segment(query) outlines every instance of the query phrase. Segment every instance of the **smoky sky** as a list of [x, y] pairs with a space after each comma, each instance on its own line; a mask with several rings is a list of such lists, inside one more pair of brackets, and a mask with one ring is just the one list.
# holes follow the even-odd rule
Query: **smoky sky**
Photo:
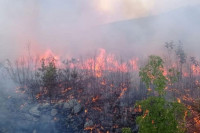
[[[173, 39], [177, 40], [182, 38], [179, 33], [177, 38], [172, 38], [168, 36], [165, 36], [168, 26], [176, 27], [176, 22], [172, 23], [164, 21], [167, 17], [162, 19], [161, 14], [181, 8], [195, 6], [199, 4], [198, 0], [141, 0], [58, 0], [0, 0], [0, 59], [2, 60], [6, 58], [14, 58], [23, 55], [26, 50], [27, 43], [31, 45], [32, 54], [39, 54], [48, 49], [50, 49], [57, 54], [66, 57], [76, 56], [95, 49], [102, 48], [119, 51], [122, 50], [122, 53], [127, 50], [134, 49], [144, 45], [146, 40], [152, 44], [160, 43], [163, 41]], [[159, 16], [157, 20], [152, 20], [146, 24], [147, 29], [143, 30], [141, 25], [143, 22], [138, 23], [136, 22], [126, 24], [126, 21], [133, 20], [143, 21], [141, 19], [150, 17], [155, 18], [151, 16]], [[152, 31], [155, 36], [145, 37], [152, 33], [147, 33], [151, 31], [152, 27], [154, 27]], [[186, 30], [190, 23], [186, 22], [186, 27], [178, 27]], [[166, 26], [157, 27], [158, 23], [167, 24]], [[157, 28], [165, 29], [163, 33], [159, 33]], [[182, 13], [183, 17], [188, 15], [186, 11]], [[128, 31], [134, 26], [133, 33]], [[162, 38], [162, 41], [155, 41], [160, 39], [156, 37]], [[164, 36], [157, 36], [159, 34], [164, 34]], [[150, 21], [145, 19], [145, 22]], [[185, 33], [182, 37], [185, 38]], [[189, 33], [194, 31], [190, 31]]]

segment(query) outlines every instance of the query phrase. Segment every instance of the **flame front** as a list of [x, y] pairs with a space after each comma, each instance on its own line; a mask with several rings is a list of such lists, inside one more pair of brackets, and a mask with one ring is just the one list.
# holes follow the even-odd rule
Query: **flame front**
[[127, 62], [125, 62], [121, 61], [121, 62], [117, 60], [114, 54], [107, 54], [105, 49], [99, 49], [98, 54], [98, 55], [93, 58], [90, 58], [86, 60], [83, 64], [82, 70], [83, 69], [85, 69], [90, 70], [94, 72], [96, 77], [102, 77], [102, 73], [106, 71], [117, 72], [123, 72], [134, 71], [138, 70], [138, 63], [137, 65], [138, 60], [137, 58], [133, 59], [131, 59]]

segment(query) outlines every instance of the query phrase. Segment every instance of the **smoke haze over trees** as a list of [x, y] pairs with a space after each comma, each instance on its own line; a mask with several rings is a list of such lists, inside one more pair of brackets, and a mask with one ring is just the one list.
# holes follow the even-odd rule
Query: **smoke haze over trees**
[[[77, 1], [64, 1], [56, 2], [52, 0], [48, 1], [44, 1], [32, 0], [28, 1], [22, 0], [18, 1], [10, 0], [1, 0], [0, 6], [1, 16], [0, 20], [1, 61], [3, 58], [13, 58], [24, 54], [26, 50], [24, 50], [27, 43], [30, 43], [34, 54], [41, 54], [47, 49], [53, 49], [53, 52], [64, 57], [72, 57], [82, 55], [99, 48], [103, 48], [107, 50], [119, 53], [136, 54], [140, 54], [141, 52], [152, 53], [166, 41], [175, 40], [180, 40], [184, 42], [186, 48], [195, 51], [193, 47], [197, 47], [199, 42], [198, 36], [200, 29], [199, 31], [200, 6], [198, 0], [186, 1], [187, 0], [177, 1], [172, 0], [170, 1], [165, 0], [161, 2], [157, 0], [147, 1], [149, 0], [141, 0], [140, 2], [137, 0], [126, 0], [124, 2], [110, 0], [108, 3], [106, 0], [101, 0], [98, 2], [91, 2], [88, 0], [83, 2]], [[15, 51], [10, 54], [9, 50]], [[101, 8], [102, 4], [106, 7]]]
[[[200, 132], [200, 89], [200, 60], [199, 45], [200, 41], [199, 37], [200, 31], [200, 4], [199, 0], [106, 0], [87, 0], [83, 1], [73, 0], [66, 1], [44, 0], [0, 0], [0, 120], [0, 132], [7, 133], [40, 133], [47, 132], [51, 133], [78, 132], [82, 133], [97, 132], [117, 133], [124, 132], [132, 133], [153, 131], [151, 132], [158, 132], [163, 130], [170, 133], [163, 124], [170, 123], [170, 131], [181, 131], [189, 133]], [[162, 119], [162, 116], [169, 116], [169, 119]], [[169, 121], [173, 121], [172, 125]]]

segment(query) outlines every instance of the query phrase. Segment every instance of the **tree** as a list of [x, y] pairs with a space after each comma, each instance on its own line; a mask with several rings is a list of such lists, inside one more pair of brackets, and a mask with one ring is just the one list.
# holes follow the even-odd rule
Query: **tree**
[[42, 59], [41, 62], [41, 69], [40, 67], [41, 74], [41, 78], [43, 89], [45, 89], [47, 92], [49, 98], [50, 104], [52, 101], [53, 95], [57, 86], [57, 79], [58, 75], [57, 74], [57, 70], [55, 62], [55, 59], [53, 57], [49, 57], [48, 60]]
[[180, 67], [180, 74], [179, 79], [182, 79], [183, 71], [183, 64], [187, 62], [186, 61], [187, 58], [186, 54], [183, 49], [183, 45], [179, 40], [179, 43], [177, 47], [177, 50], [175, 51], [179, 61]]
[[148, 63], [145, 67], [140, 69], [139, 76], [140, 76], [142, 81], [145, 83], [148, 88], [152, 85], [153, 85], [154, 89], [154, 90], [158, 92], [160, 96], [164, 95], [164, 89], [167, 83], [167, 80], [165, 76], [163, 75], [164, 71], [163, 63], [164, 63], [162, 59], [160, 57], [156, 56], [153, 56], [153, 55], [149, 57], [149, 59]]
[[14, 62], [9, 61], [11, 60], [6, 60], [5, 65], [4, 63], [4, 68], [5, 68], [10, 79], [18, 86], [19, 90], [25, 92], [27, 97], [26, 98], [30, 99], [33, 101], [35, 101], [35, 95], [39, 92], [40, 84], [39, 79], [37, 73], [38, 66], [37, 65], [39, 60], [38, 59], [31, 56], [26, 56], [18, 59]]
[[158, 94], [158, 96], [152, 96], [147, 98], [147, 99], [140, 101], [136, 103], [136, 107], [137, 107], [141, 108], [143, 112], [142, 116], [137, 117], [136, 121], [139, 126], [139, 132], [142, 133], [178, 133], [183, 132], [185, 131], [184, 122], [185, 112], [186, 110], [183, 104], [173, 101], [175, 102], [168, 102], [165, 98], [165, 90], [164, 90], [167, 85], [167, 78], [164, 76], [163, 71], [164, 73], [163, 60], [158, 56], [150, 56], [148, 62], [146, 66], [140, 69], [139, 76], [140, 74], [141, 79], [145, 84], [148, 89], [151, 85]]

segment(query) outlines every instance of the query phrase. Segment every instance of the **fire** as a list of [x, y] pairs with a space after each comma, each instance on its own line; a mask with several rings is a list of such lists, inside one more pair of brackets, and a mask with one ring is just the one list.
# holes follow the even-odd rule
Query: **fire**
[[200, 118], [199, 117], [195, 117], [194, 120], [196, 123], [196, 125], [200, 125]]
[[102, 112], [102, 109], [99, 107], [92, 107], [93, 109], [97, 111]]
[[149, 91], [152, 91], [152, 89], [150, 88], [146, 89]]
[[188, 111], [185, 111], [184, 116], [184, 121], [185, 121], [188, 114]]
[[[93, 57], [87, 58], [84, 60], [76, 59], [75, 64], [73, 61], [68, 64], [70, 69], [79, 68], [77, 69], [83, 70], [87, 70], [89, 73], [94, 75], [94, 76], [99, 78], [103, 76], [104, 73], [109, 72], [124, 72], [124, 73], [132, 71], [138, 71], [138, 58], [133, 58], [125, 61], [117, 59], [115, 55], [113, 54], [107, 53], [106, 50], [101, 48], [102, 49], [98, 49], [97, 54]], [[34, 66], [33, 70], [35, 70], [38, 68], [39, 68], [37, 61], [40, 61], [44, 60], [44, 64], [48, 64], [49, 60], [53, 60], [57, 68], [63, 68], [65, 64], [63, 64], [63, 61], [68, 61], [68, 59], [61, 60], [61, 58], [60, 56], [53, 53], [51, 49], [47, 49], [44, 53], [37, 58], [32, 58], [35, 60], [35, 64], [33, 64], [33, 66], [37, 65], [36, 68]], [[30, 61], [28, 61], [24, 60], [23, 63], [29, 63]], [[31, 62], [34, 63], [32, 60]], [[28, 64], [26, 65], [29, 66]]]
[[186, 77], [190, 76], [189, 75], [187, 72], [183, 72], [183, 76]]
[[54, 53], [53, 53], [51, 49], [47, 49], [49, 50], [45, 50], [47, 51], [39, 57], [40, 62], [41, 60], [45, 60], [45, 63], [47, 63], [49, 59], [52, 59], [50, 58], [54, 59], [57, 67], [61, 66], [62, 63], [59, 56]]
[[92, 127], [87, 127], [83, 130], [91, 130], [91, 131], [95, 129], [95, 127], [91, 126]]
[[167, 76], [168, 73], [166, 69], [163, 70], [163, 75], [166, 76]]
[[146, 110], [144, 115], [143, 118], [143, 119], [148, 115], [149, 111], [150, 110]]
[[131, 64], [133, 70], [138, 70], [138, 64], [137, 63], [139, 59], [137, 57], [136, 59], [132, 59], [128, 62]]
[[88, 113], [88, 110], [86, 108], [84, 112], [87, 113]]
[[41, 59], [45, 59], [45, 60], [52, 56], [53, 58], [57, 60], [61, 58], [60, 57], [56, 55], [49, 49], [48, 49], [44, 54], [40, 56], [40, 61]]
[[181, 103], [181, 102], [180, 98], [177, 98], [177, 102], [180, 103]]
[[96, 129], [97, 125], [90, 125], [92, 126], [88, 126], [83, 129], [87, 131], [88, 130], [90, 130], [91, 132]]
[[67, 88], [61, 92], [63, 93], [63, 94], [67, 92], [73, 88]]
[[195, 65], [193, 65], [192, 64], [191, 69], [193, 73], [193, 74], [197, 76], [198, 75], [200, 75], [200, 67]]
[[99, 96], [94, 97], [92, 98], [92, 102], [96, 102], [99, 98]]
[[127, 90], [127, 88], [123, 88], [121, 93], [120, 94], [119, 98], [123, 97], [125, 93]]
[[37, 99], [38, 99], [43, 95], [40, 93], [35, 96], [36, 98]]
[[106, 81], [103, 81], [102, 80], [101, 85], [106, 85]]
[[140, 112], [138, 113], [142, 112], [142, 109], [140, 104], [138, 107], [134, 109], [134, 112]]
[[102, 77], [103, 73], [107, 71], [116, 72], [120, 71], [121, 72], [136, 71], [138, 70], [138, 66], [137, 61], [138, 63], [138, 58], [134, 59], [131, 59], [127, 62], [118, 61], [115, 56], [114, 54], [107, 54], [105, 49], [100, 49], [99, 48], [98, 53], [94, 58], [90, 58], [86, 60], [83, 64], [84, 68], [83, 66], [82, 69], [90, 70], [94, 72], [96, 77]]
[[104, 59], [105, 61], [106, 51], [104, 49], [100, 49], [100, 53], [96, 59], [96, 62], [95, 69], [97, 73], [97, 77], [101, 77], [102, 73], [101, 71], [105, 69], [105, 63]]

